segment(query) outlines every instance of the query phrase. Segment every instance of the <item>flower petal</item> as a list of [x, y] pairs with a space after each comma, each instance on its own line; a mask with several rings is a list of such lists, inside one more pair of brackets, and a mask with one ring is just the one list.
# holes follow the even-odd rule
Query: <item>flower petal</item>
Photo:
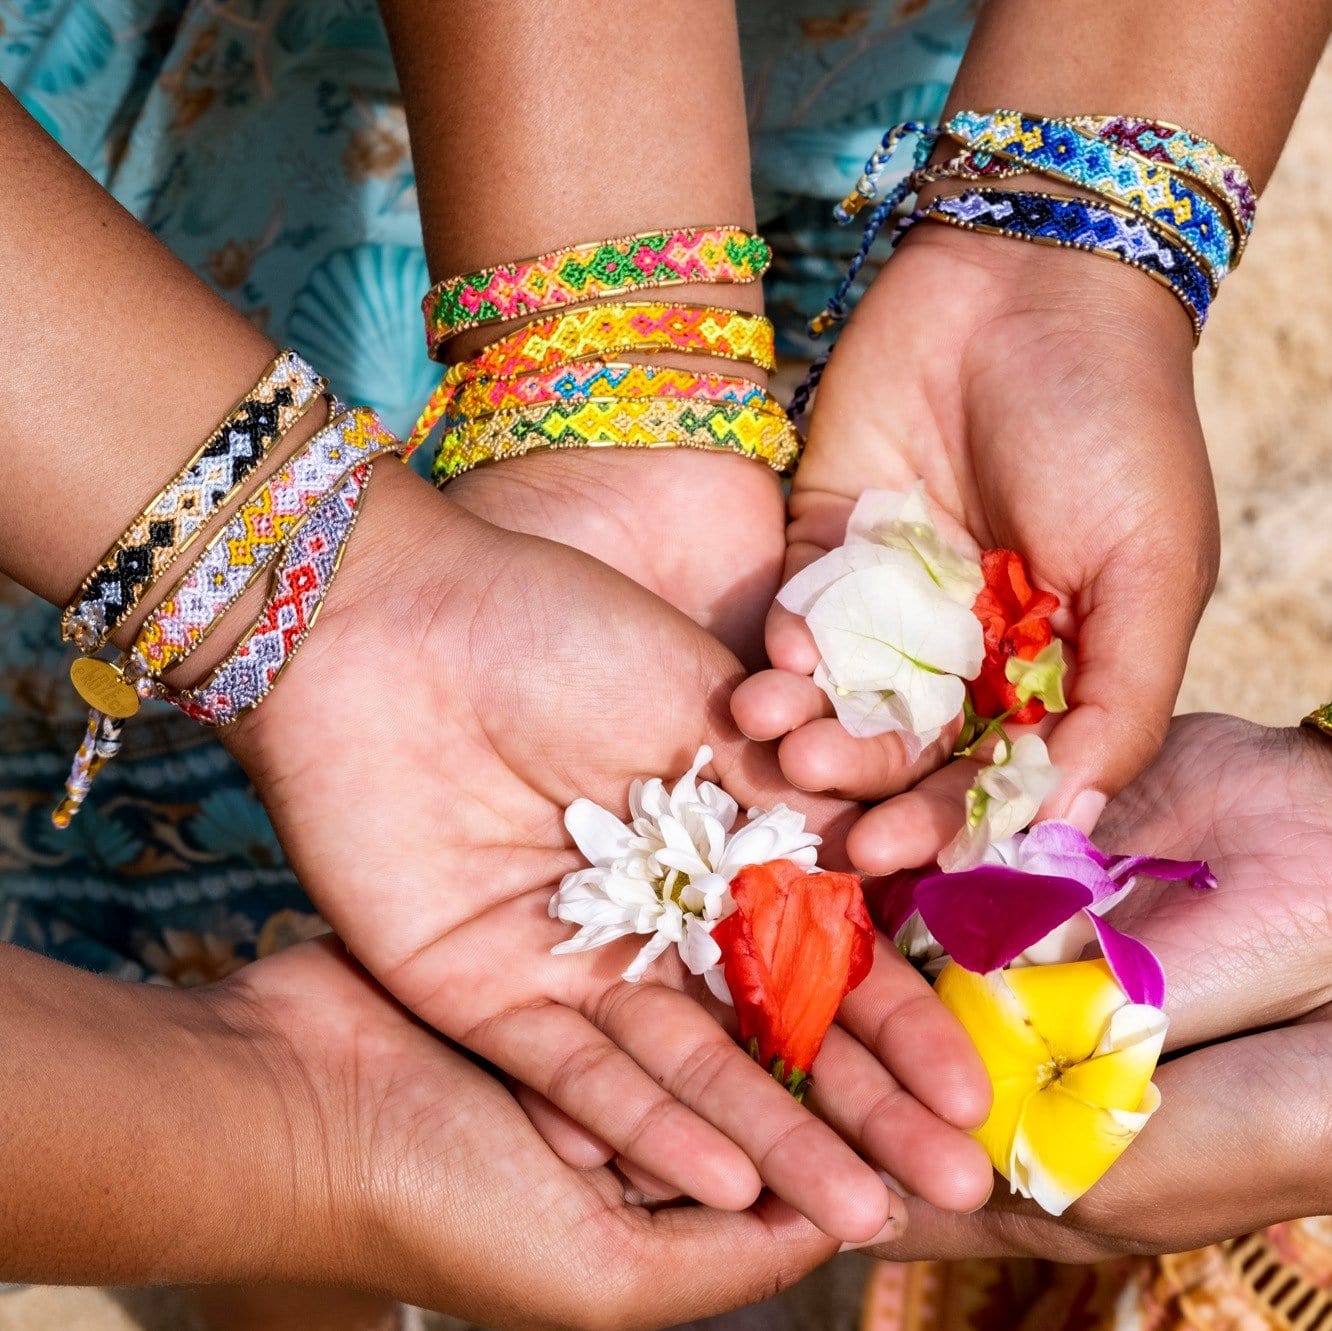
[[1080, 829], [1059, 820], [1047, 820], [1034, 825], [1020, 843], [1017, 860], [1018, 866], [1030, 872], [1071, 878], [1084, 884], [1091, 890], [1094, 902], [1119, 890], [1120, 885], [1113, 880], [1105, 870], [1110, 858], [1098, 849]]
[[1065, 1091], [1090, 1104], [1132, 1112], [1138, 1111], [1159, 1060], [1169, 1022], [1164, 1012], [1150, 1005], [1126, 1004], [1116, 1011], [1107, 1025], [1093, 1057], [1065, 1071], [1060, 1079]]
[[609, 868], [615, 859], [626, 850], [632, 834], [629, 828], [613, 814], [587, 798], [578, 798], [565, 810], [565, 826], [581, 854], [591, 865], [602, 868]]
[[966, 969], [982, 973], [1002, 967], [1087, 906], [1091, 896], [1086, 888], [1073, 880], [1032, 874], [1001, 866], [985, 864], [960, 873], [938, 874], [925, 878], [916, 886], [916, 901], [923, 920], [948, 954]]
[[821, 557], [794, 575], [780, 590], [777, 597], [779, 604], [796, 615], [806, 616], [819, 597], [840, 578], [859, 570], [898, 562], [901, 556], [878, 544], [859, 543], [842, 546]]
[[1097, 1049], [1113, 1013], [1125, 1003], [1125, 996], [1106, 963], [1101, 959], [1012, 969], [1004, 973], [1007, 983], [1056, 1061], [1067, 1068], [1090, 1058]]
[[1136, 877], [1146, 877], [1163, 881], [1187, 881], [1197, 890], [1209, 890], [1218, 887], [1217, 880], [1205, 861], [1186, 861], [1162, 857], [1117, 855], [1109, 857], [1108, 870], [1117, 883], [1126, 884]]
[[825, 693], [833, 704], [838, 721], [854, 737], [865, 738], [892, 733], [900, 733], [906, 762], [914, 762], [924, 748], [937, 740], [940, 728], [920, 730], [913, 728], [910, 710], [904, 698], [890, 690], [844, 690], [832, 677], [825, 664], [821, 661], [813, 673], [813, 680]]
[[1165, 975], [1159, 960], [1147, 945], [1115, 928], [1097, 914], [1087, 912], [1106, 961], [1131, 1003], [1146, 1005], [1158, 1009], [1164, 1006], [1166, 991]]
[[665, 934], [659, 932], [651, 937], [640, 950], [633, 962], [621, 975], [624, 980], [631, 983], [637, 982], [641, 978], [653, 961], [669, 948], [671, 941]]
[[680, 957], [692, 975], [705, 975], [720, 963], [722, 956], [721, 948], [711, 934], [710, 929], [705, 923], [695, 918], [691, 918], [686, 921], [683, 939], [679, 947]]

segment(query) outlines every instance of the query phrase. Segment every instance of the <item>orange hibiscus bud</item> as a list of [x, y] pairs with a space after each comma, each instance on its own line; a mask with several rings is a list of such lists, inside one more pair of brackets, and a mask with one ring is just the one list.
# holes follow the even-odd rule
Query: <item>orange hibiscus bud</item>
[[730, 886], [736, 909], [716, 926], [712, 935], [721, 948], [725, 976], [737, 1013], [741, 1035], [754, 1057], [799, 1099], [806, 1089], [810, 1069], [845, 994], [864, 980], [873, 961], [874, 933], [857, 876], [844, 873], [808, 872], [792, 861], [778, 860], [742, 869]]
[[985, 584], [974, 602], [973, 612], [981, 623], [986, 654], [980, 674], [970, 685], [972, 705], [977, 717], [995, 718], [1015, 708], [1010, 719], [1016, 724], [1032, 724], [1043, 718], [1047, 708], [1035, 697], [1023, 705], [1006, 670], [1010, 658], [1032, 661], [1054, 640], [1049, 618], [1059, 607], [1058, 596], [1032, 587], [1023, 556], [1009, 549], [985, 550], [980, 558]]

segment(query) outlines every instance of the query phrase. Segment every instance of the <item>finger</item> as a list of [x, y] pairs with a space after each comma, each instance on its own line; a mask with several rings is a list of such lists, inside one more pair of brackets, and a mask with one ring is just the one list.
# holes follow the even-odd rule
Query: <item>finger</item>
[[929, 1110], [856, 1039], [837, 1027], [831, 1029], [816, 1063], [808, 1102], [839, 1135], [911, 1192], [946, 1210], [970, 1211], [982, 1205], [990, 1194], [993, 1174], [986, 1154], [976, 1141]]
[[1097, 577], [1078, 633], [1078, 670], [1071, 688], [1070, 711], [1056, 723], [1049, 740], [1050, 757], [1061, 774], [1059, 784], [1040, 816], [1066, 818], [1090, 832], [1108, 798], [1114, 796], [1153, 759], [1165, 738], [1187, 662], [1189, 647], [1210, 587], [1210, 577], [1201, 566], [1188, 575], [1175, 560], [1166, 563], [1132, 556], [1127, 550]]
[[673, 1200], [681, 1196], [680, 1192], [669, 1184], [620, 1155], [615, 1162], [617, 1168], [628, 1182], [624, 1198], [636, 1206], [651, 1202], [663, 1202]]
[[778, 747], [783, 774], [794, 785], [807, 791], [832, 792], [856, 800], [876, 799], [902, 792], [942, 765], [950, 755], [956, 732], [952, 727], [913, 760], [909, 760], [900, 734], [885, 734], [862, 739], [851, 735], [837, 719], [812, 720], [786, 736]]
[[965, 816], [965, 793], [976, 777], [976, 764], [959, 759], [924, 778], [919, 785], [868, 810], [851, 829], [847, 839], [847, 850], [853, 864], [865, 874], [882, 875], [931, 864], [962, 827]]
[[[642, 1233], [627, 1251], [618, 1246], [612, 1257], [618, 1274], [628, 1266], [628, 1288], [622, 1301], [625, 1318], [616, 1318], [617, 1327], [646, 1327], [695, 1320], [772, 1297], [794, 1283], [833, 1255], [838, 1245], [787, 1204], [767, 1194], [751, 1210], [735, 1215], [694, 1207], [672, 1207], [632, 1213]], [[669, 1288], [669, 1304], [663, 1299], [663, 1288]]]
[[958, 1019], [939, 1001], [927, 980], [890, 944], [881, 938], [868, 977], [843, 1000], [837, 1023], [851, 1034], [926, 1108], [958, 1128], [971, 1129], [983, 1123], [990, 1110], [992, 1097], [989, 1075], [973, 1043]]
[[460, 1041], [536, 1091], [615, 1150], [630, 1157], [674, 1187], [711, 1207], [739, 1210], [752, 1205], [760, 1189], [760, 1178], [742, 1148], [663, 1089], [631, 1056], [573, 1009], [550, 1003], [511, 1010], [490, 1019]]
[[590, 1169], [604, 1165], [614, 1157], [614, 1151], [608, 1144], [572, 1119], [543, 1096], [523, 1085], [514, 1087], [514, 1095], [533, 1125], [557, 1156], [567, 1164], [576, 1169]]
[[[774, 667], [802, 675], [811, 675], [819, 662], [820, 654], [812, 634], [803, 618], [774, 601], [769, 611], [765, 625], [765, 646], [769, 660]], [[802, 569], [833, 547], [820, 547], [803, 541], [788, 545], [782, 580], [783, 586]]]
[[810, 721], [832, 715], [832, 705], [824, 691], [806, 674], [796, 674], [786, 670], [773, 669], [760, 672], [742, 681], [731, 697], [731, 711], [736, 724], [747, 738], [757, 741], [776, 740]]
[[[613, 987], [598, 1006], [597, 1025], [681, 1103], [690, 1107], [744, 1150], [767, 1186], [831, 1236], [851, 1242], [871, 1238], [902, 1204], [840, 1138], [759, 1067], [692, 998], [673, 990], [643, 983]], [[657, 1154], [649, 1123], [634, 1143], [620, 1148], [625, 1156], [674, 1183], [674, 1179], [657, 1169], [649, 1152]]]

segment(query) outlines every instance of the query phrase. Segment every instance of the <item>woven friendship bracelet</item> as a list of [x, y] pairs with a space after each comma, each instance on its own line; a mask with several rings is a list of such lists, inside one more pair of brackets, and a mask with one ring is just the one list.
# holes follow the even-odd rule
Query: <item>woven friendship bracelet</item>
[[737, 227], [719, 226], [643, 233], [586, 244], [444, 280], [433, 287], [423, 300], [428, 352], [439, 360], [444, 343], [460, 332], [492, 322], [516, 318], [611, 295], [694, 282], [717, 283], [748, 283], [759, 280], [771, 262], [771, 250], [762, 238]]
[[1202, 268], [1189, 253], [1145, 220], [1079, 199], [1032, 192], [977, 189], [959, 195], [936, 198], [920, 210], [919, 217], [966, 229], [1103, 255], [1143, 271], [1172, 290], [1188, 313], [1198, 340], [1212, 300], [1212, 288]]
[[800, 437], [783, 412], [727, 403], [708, 403], [659, 397], [620, 399], [591, 398], [573, 402], [522, 408], [492, 416], [477, 432], [452, 432], [443, 438], [434, 463], [434, 478], [441, 485], [472, 468], [546, 449], [614, 447], [629, 448], [685, 447], [733, 452], [763, 462], [781, 474], [791, 470], [799, 456]]
[[750, 379], [665, 367], [617, 362], [587, 361], [509, 378], [477, 379], [458, 386], [445, 411], [446, 428], [502, 411], [519, 407], [593, 396], [661, 396], [756, 404], [772, 401], [764, 388]]
[[768, 372], [776, 368], [773, 325], [764, 317], [706, 305], [675, 305], [658, 302], [624, 302], [590, 306], [534, 322], [494, 342], [471, 359], [451, 366], [427, 403], [406, 444], [409, 453], [425, 441], [448, 410], [455, 388], [461, 384], [551, 370], [579, 361], [629, 353], [678, 352], [748, 363]]
[[1068, 123], [1003, 110], [985, 113], [965, 111], [951, 117], [943, 132], [967, 145], [974, 152], [986, 153], [1093, 192], [1167, 229], [1208, 269], [1214, 288], [1228, 273], [1237, 244], [1223, 213], [1200, 193], [1190, 188], [1170, 167], [1144, 159], [1107, 141], [1086, 135]]
[[200, 684], [181, 692], [159, 683], [155, 693], [201, 724], [212, 726], [227, 725], [265, 699], [313, 627], [338, 570], [358, 517], [372, 466], [363, 462], [318, 504], [288, 544], [273, 577], [264, 609], [232, 651]]
[[216, 511], [230, 501], [275, 445], [328, 386], [293, 350], [280, 353], [265, 371], [258, 383], [236, 404], [181, 470], [133, 521], [87, 577], [61, 618], [61, 637], [89, 653], [99, 650], [113, 631], [138, 606], [145, 591], [163, 575], [196, 538]]
[[198, 647], [226, 612], [275, 559], [325, 496], [355, 467], [401, 447], [372, 409], [360, 407], [342, 414], [317, 434], [231, 518], [141, 627], [128, 656], [138, 678], [156, 678], [184, 660]]
[[1119, 116], [1078, 116], [1064, 119], [1064, 123], [1153, 162], [1165, 164], [1208, 188], [1225, 204], [1234, 222], [1233, 230], [1237, 239], [1236, 264], [1252, 231], [1256, 215], [1257, 196], [1248, 174], [1237, 160], [1210, 141], [1168, 122]]

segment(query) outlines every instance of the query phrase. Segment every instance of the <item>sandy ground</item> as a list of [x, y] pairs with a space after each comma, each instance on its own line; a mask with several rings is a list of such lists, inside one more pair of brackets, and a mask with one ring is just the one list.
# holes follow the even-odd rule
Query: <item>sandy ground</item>
[[[1322, 168], [1321, 127], [1332, 122], [1332, 56], [1322, 63], [1280, 168], [1263, 200], [1258, 229], [1240, 270], [1228, 280], [1197, 357], [1198, 395], [1215, 471], [1225, 540], [1220, 583], [1196, 639], [1178, 710], [1221, 710], [1272, 724], [1293, 723], [1314, 704], [1332, 699], [1332, 432], [1323, 418], [1332, 398], [1332, 263], [1318, 219], [1332, 208], [1332, 181]], [[189, 1323], [172, 1295], [125, 1291], [36, 1288], [0, 1296], [0, 1331], [184, 1331]], [[832, 1280], [813, 1306], [845, 1305], [855, 1267], [849, 1265], [844, 1280]], [[852, 1323], [847, 1306], [841, 1316], [819, 1317], [810, 1309], [798, 1321], [805, 1331], [825, 1331]], [[431, 1317], [424, 1322], [433, 1331], [460, 1324]]]

